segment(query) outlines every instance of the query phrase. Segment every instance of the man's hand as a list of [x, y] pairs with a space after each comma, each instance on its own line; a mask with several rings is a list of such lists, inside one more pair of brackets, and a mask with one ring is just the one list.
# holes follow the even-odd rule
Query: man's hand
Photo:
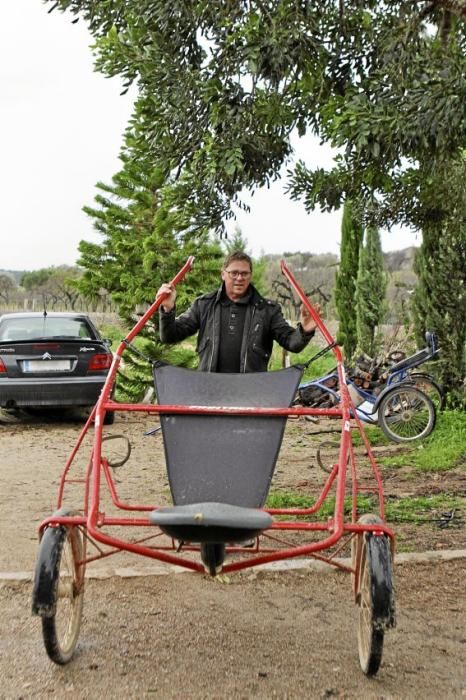
[[174, 308], [176, 299], [176, 291], [174, 287], [167, 283], [163, 283], [157, 292], [156, 299], [157, 299], [162, 295], [168, 295], [164, 300], [162, 304], [162, 308], [167, 312], [171, 311]]
[[[300, 308], [300, 320], [301, 326], [303, 330], [306, 334], [310, 333], [316, 329], [316, 324], [313, 319], [309, 311], [303, 303]], [[317, 313], [320, 314], [320, 304], [317, 303], [313, 305]]]

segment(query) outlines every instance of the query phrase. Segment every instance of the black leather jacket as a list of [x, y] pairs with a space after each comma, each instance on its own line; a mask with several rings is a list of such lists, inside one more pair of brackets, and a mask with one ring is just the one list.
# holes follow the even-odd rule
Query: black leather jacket
[[[289, 325], [283, 316], [279, 304], [265, 298], [251, 285], [251, 297], [246, 312], [240, 358], [240, 372], [251, 372], [266, 371], [271, 355], [274, 339], [284, 348], [292, 352], [301, 352], [315, 333], [305, 334], [300, 325], [296, 329]], [[175, 343], [198, 332], [197, 345], [196, 349], [199, 356], [199, 371], [216, 371], [218, 355], [220, 328], [220, 301], [223, 289], [223, 284], [218, 290], [202, 295], [195, 300], [189, 309], [176, 318], [174, 309], [169, 312], [160, 311], [160, 338], [163, 343]]]

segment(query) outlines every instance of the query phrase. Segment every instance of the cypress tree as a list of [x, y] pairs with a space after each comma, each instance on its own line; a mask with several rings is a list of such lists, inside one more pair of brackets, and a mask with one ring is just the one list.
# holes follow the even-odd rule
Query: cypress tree
[[340, 262], [336, 278], [335, 295], [336, 307], [339, 320], [339, 329], [336, 341], [343, 346], [345, 356], [349, 360], [355, 352], [357, 343], [355, 294], [358, 269], [359, 251], [363, 237], [363, 228], [356, 214], [354, 204], [347, 199], [344, 206], [341, 233]]
[[384, 271], [384, 264], [379, 231], [374, 228], [368, 228], [365, 235], [365, 245], [361, 245], [358, 272], [356, 284], [356, 321], [358, 350], [372, 357], [377, 354], [376, 330], [385, 315], [385, 307], [386, 277]]
[[418, 276], [418, 284], [414, 292], [413, 311], [414, 327], [418, 344], [422, 348], [425, 343], [424, 337], [425, 331], [435, 331], [441, 352], [437, 363], [431, 368], [446, 390], [451, 407], [460, 407], [465, 405], [464, 379], [466, 374], [466, 223], [459, 217], [455, 221], [449, 220], [440, 227], [434, 223], [423, 228], [423, 240], [415, 259], [415, 270]]

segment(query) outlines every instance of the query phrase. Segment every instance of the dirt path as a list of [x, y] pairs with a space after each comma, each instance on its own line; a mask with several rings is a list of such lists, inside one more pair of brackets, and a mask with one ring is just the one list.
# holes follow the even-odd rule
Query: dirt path
[[76, 658], [64, 669], [49, 662], [43, 650], [38, 619], [30, 617], [30, 585], [5, 583], [0, 588], [0, 698], [136, 698], [149, 697], [172, 698], [385, 698], [457, 699], [466, 696], [465, 653], [466, 600], [458, 594], [464, 587], [464, 561], [436, 565], [396, 566], [398, 626], [386, 634], [383, 663], [375, 679], [367, 679], [358, 668], [356, 637], [356, 616], [347, 575], [335, 573], [301, 572], [244, 574], [232, 577], [229, 584], [192, 574], [88, 582], [86, 593], [85, 611]]
[[[382, 666], [376, 679], [367, 679], [358, 668], [356, 634], [357, 611], [352, 601], [350, 580], [347, 574], [310, 568], [286, 572], [249, 571], [220, 580], [189, 574], [91, 580], [86, 584], [84, 617], [77, 656], [65, 669], [54, 666], [44, 654], [38, 618], [30, 617], [30, 583], [0, 578], [0, 698], [96, 697], [227, 698], [326, 698], [466, 698], [466, 600], [464, 594], [465, 559], [435, 564], [400, 564], [395, 567], [398, 628], [387, 633]], [[37, 551], [36, 524], [54, 510], [58, 478], [79, 431], [78, 423], [47, 423], [28, 420], [1, 426], [2, 464], [0, 475], [0, 572], [25, 572], [26, 577], [32, 571]], [[130, 462], [117, 473], [122, 498], [153, 502], [169, 499], [160, 438], [144, 436], [144, 430], [155, 422], [139, 417], [119, 420], [108, 431], [113, 434], [123, 433], [131, 438], [133, 450]], [[315, 462], [315, 426], [296, 421], [288, 428], [273, 487], [312, 494], [325, 477]], [[406, 541], [412, 528], [415, 549], [464, 549], [464, 529], [401, 527]], [[385, 475], [387, 495], [419, 492], [432, 487], [432, 482], [414, 483], [400, 472]], [[69, 506], [78, 505], [81, 486], [70, 485]], [[462, 488], [464, 474], [447, 475], [449, 487]], [[133, 563], [137, 574], [150, 570], [145, 560]], [[114, 440], [107, 448], [121, 454], [124, 443]]]

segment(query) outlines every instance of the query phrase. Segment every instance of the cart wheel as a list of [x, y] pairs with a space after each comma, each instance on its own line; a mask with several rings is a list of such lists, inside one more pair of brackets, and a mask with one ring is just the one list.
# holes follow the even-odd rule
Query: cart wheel
[[427, 437], [432, 431], [435, 425], [436, 415], [435, 408], [430, 398], [424, 393], [415, 387], [404, 384], [389, 390], [382, 398], [377, 408], [378, 412], [378, 424], [386, 436], [391, 440], [399, 443], [408, 442]]
[[424, 373], [412, 373], [408, 375], [407, 381], [412, 382], [415, 386], [417, 388], [428, 396], [432, 401], [437, 411], [442, 411], [445, 407], [445, 394], [443, 389], [439, 383], [428, 374]]
[[[368, 677], [376, 674], [381, 663], [385, 629], [394, 626], [394, 606], [391, 553], [389, 539], [384, 535], [374, 535], [368, 531], [357, 536], [357, 543], [353, 551], [353, 561], [358, 568], [358, 589], [356, 599], [359, 607], [358, 634], [358, 647], [360, 664], [363, 671]], [[382, 523], [381, 519], [374, 515], [366, 515], [359, 519], [359, 523]]]
[[225, 545], [222, 543], [202, 543], [200, 548], [201, 552], [201, 558], [205, 568], [206, 572], [213, 576], [215, 576], [221, 572], [225, 554]]
[[76, 527], [59, 526], [46, 529], [41, 541], [35, 573], [33, 592], [33, 612], [42, 616], [42, 628], [44, 644], [48, 655], [53, 662], [62, 665], [68, 663], [72, 657], [77, 643], [81, 622], [84, 592], [84, 566], [81, 562], [83, 558], [83, 540], [80, 530]]

